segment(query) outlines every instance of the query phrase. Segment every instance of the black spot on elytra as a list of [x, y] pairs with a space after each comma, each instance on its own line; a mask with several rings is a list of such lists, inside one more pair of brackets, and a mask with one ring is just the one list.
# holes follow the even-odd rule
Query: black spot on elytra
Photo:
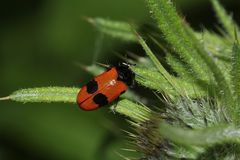
[[87, 92], [90, 94], [92, 94], [98, 90], [98, 85], [96, 81], [94, 80], [92, 80], [88, 82], [86, 86], [87, 86]]
[[100, 93], [99, 93], [93, 97], [93, 101], [97, 104], [99, 105], [99, 107], [103, 106], [107, 104], [108, 104], [108, 102], [107, 98], [104, 94]]

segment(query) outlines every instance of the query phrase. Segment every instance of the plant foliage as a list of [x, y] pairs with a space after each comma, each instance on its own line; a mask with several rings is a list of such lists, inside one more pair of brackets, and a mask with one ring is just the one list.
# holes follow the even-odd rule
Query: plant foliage
[[[236, 159], [240, 153], [239, 150], [240, 127], [239, 129], [240, 115], [240, 59], [239, 30], [236, 24], [217, 0], [211, 0], [218, 19], [223, 28], [222, 34], [219, 35], [206, 29], [201, 32], [194, 31], [178, 14], [172, 2], [168, 0], [145, 0], [151, 15], [155, 21], [155, 31], [150, 30], [146, 33], [141, 34], [134, 28], [126, 22], [121, 22], [113, 21], [101, 18], [87, 18], [88, 21], [96, 26], [100, 32], [115, 38], [128, 42], [139, 42], [148, 56], [133, 60], [138, 65], [131, 67], [137, 75], [136, 80], [140, 85], [153, 91], [156, 95], [157, 106], [152, 107], [148, 100], [144, 105], [141, 101], [142, 99], [130, 90], [126, 95], [119, 103], [117, 107], [113, 109], [117, 112], [130, 118], [129, 122], [134, 128], [135, 133], [129, 133], [129, 137], [134, 140], [134, 150], [141, 153], [143, 160], [174, 159], [216, 159], [220, 157], [225, 160]], [[4, 100], [9, 99], [22, 102], [66, 102], [75, 103], [76, 95], [79, 89], [77, 88], [55, 87], [48, 87], [46, 88], [37, 88], [20, 90], [15, 92], [8, 97], [1, 99]], [[165, 54], [164, 60], [170, 69], [158, 59], [158, 55], [160, 51]], [[96, 75], [95, 71], [103, 68], [94, 66], [93, 68], [85, 68]], [[159, 52], [152, 48], [147, 44], [157, 44]], [[164, 38], [159, 40], [160, 36]]]

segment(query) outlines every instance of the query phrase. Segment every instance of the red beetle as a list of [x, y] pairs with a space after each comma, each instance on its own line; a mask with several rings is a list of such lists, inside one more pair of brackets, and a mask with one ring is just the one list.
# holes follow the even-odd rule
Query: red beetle
[[99, 75], [95, 77], [85, 85], [82, 87], [77, 96], [77, 102], [80, 108], [84, 110], [94, 110], [99, 108], [100, 107], [110, 103], [116, 99], [128, 89], [128, 87], [133, 85], [134, 83], [135, 78], [135, 74], [130, 68], [130, 64], [124, 63], [119, 63], [118, 65], [108, 69], [108, 70]]

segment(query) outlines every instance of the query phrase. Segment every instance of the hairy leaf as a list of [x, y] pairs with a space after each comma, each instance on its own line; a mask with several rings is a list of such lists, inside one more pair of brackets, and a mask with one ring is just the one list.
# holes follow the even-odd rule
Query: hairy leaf
[[97, 30], [98, 29], [105, 34], [111, 36], [111, 37], [120, 39], [126, 41], [137, 41], [137, 39], [135, 35], [132, 31], [132, 29], [130, 25], [128, 23], [124, 22], [114, 21], [102, 18], [87, 18], [87, 20], [91, 23], [96, 26]]
[[210, 127], [203, 129], [193, 130], [176, 127], [174, 127], [164, 122], [160, 124], [160, 134], [165, 137], [176, 143], [184, 145], [193, 146], [210, 146], [226, 142], [234, 142], [239, 143], [240, 133], [240, 129], [232, 126], [226, 125], [222, 125], [211, 127]]

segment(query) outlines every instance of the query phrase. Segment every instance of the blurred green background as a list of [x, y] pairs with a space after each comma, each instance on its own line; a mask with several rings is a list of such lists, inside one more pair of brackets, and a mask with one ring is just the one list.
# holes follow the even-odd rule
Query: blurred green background
[[[21, 1], [13, 0], [1, 1], [0, 12], [1, 21], [0, 30], [0, 97], [5, 96], [18, 89], [24, 88], [48, 86], [76, 86], [80, 87], [89, 80], [91, 76], [74, 63], [92, 64], [94, 60], [104, 63], [110, 63], [118, 58], [113, 54], [114, 50], [124, 54], [136, 46], [133, 44], [127, 44], [112, 39], [108, 37], [104, 37], [100, 51], [96, 49], [96, 40], [100, 35], [95, 28], [82, 19], [83, 16], [94, 17], [102, 17], [114, 20], [120, 20], [132, 23], [142, 24], [151, 21], [143, 0], [123, 0], [119, 1], [107, 0], [68, 0], [27, 0]], [[110, 113], [107, 107], [91, 112], [86, 112], [78, 109], [77, 105], [63, 104], [24, 104], [5, 101], [0, 101], [0, 160], [56, 159], [69, 160], [69, 159], [92, 160], [115, 160], [122, 159], [116, 152], [126, 155], [132, 155], [131, 153], [121, 150], [121, 148], [127, 148], [126, 134], [121, 130], [129, 130], [129, 124], [121, 116]], [[176, 4], [181, 13], [192, 26], [197, 30], [201, 30], [204, 26], [208, 28], [214, 28], [217, 23], [209, 1], [205, 0], [178, 0]], [[228, 10], [233, 12], [236, 20], [240, 20], [240, 3], [236, 0], [221, 1]], [[96, 50], [99, 54], [95, 54]]]

